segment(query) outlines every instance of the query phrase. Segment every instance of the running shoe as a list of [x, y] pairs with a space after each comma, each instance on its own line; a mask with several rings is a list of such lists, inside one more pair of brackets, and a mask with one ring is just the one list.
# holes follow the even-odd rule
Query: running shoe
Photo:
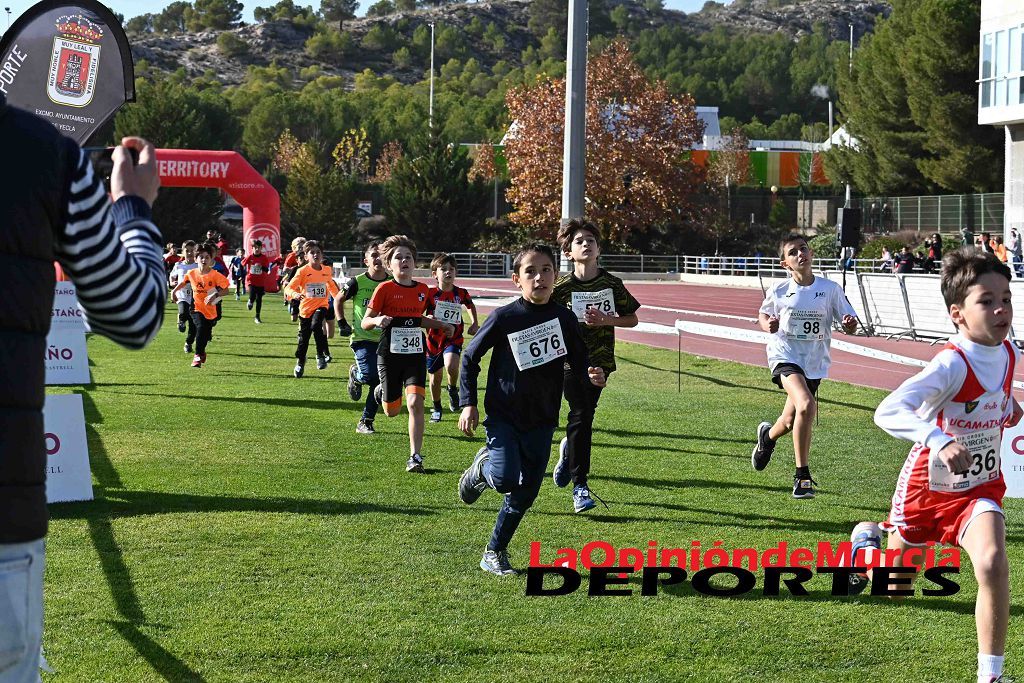
[[254, 319], [254, 324], [262, 324], [261, 318], [257, 317], [255, 318]]
[[585, 512], [596, 507], [596, 503], [593, 498], [589, 489], [586, 485], [580, 485], [573, 488], [573, 501], [574, 511], [577, 513]]
[[252, 310], [254, 305], [254, 301], [250, 299], [251, 300], [247, 301], [247, 308], [248, 310]]
[[810, 499], [815, 497], [815, 491], [814, 487], [818, 484], [808, 475], [804, 477], [797, 475], [794, 478], [792, 497], [798, 499]]
[[373, 420], [360, 419], [356, 429], [357, 433], [364, 434], [374, 434], [375, 430], [373, 424]]
[[460, 409], [459, 391], [457, 386], [448, 386], [449, 402], [449, 406], [451, 413], [457, 413]]
[[483, 555], [480, 562], [480, 567], [485, 571], [499, 576], [514, 575], [520, 573], [511, 566], [507, 550], [498, 551], [486, 550]]
[[236, 301], [240, 300], [240, 294], [236, 293], [235, 295], [235, 299]]
[[429, 418], [431, 423], [437, 423], [441, 422], [442, 414], [440, 410], [432, 410]]
[[553, 470], [552, 475], [553, 480], [556, 486], [562, 488], [567, 486], [571, 480], [571, 473], [568, 462], [567, 438], [563, 437], [560, 442], [559, 447], [559, 458]]
[[304, 367], [301, 363], [297, 363], [295, 367], [293, 372], [295, 378], [302, 378], [304, 371]]
[[192, 344], [186, 343], [184, 346], [184, 353], [189, 354], [193, 353], [193, 348]]
[[423, 465], [423, 459], [421, 455], [417, 453], [411, 455], [407, 463], [407, 472], [421, 473], [425, 473]]
[[207, 361], [207, 354], [204, 352], [199, 354], [199, 355], [201, 362], [205, 364]]
[[751, 461], [753, 468], [758, 471], [764, 470], [770, 462], [775, 446], [775, 442], [771, 440], [768, 435], [772, 425], [768, 422], [763, 422], [758, 425], [757, 433], [756, 444], [752, 452]]
[[461, 501], [468, 505], [473, 504], [488, 487], [483, 471], [484, 464], [489, 458], [488, 448], [485, 446], [480, 448], [469, 468], [464, 471], [460, 479], [458, 491]]
[[192, 363], [192, 367], [196, 368], [200, 368], [202, 366], [202, 362], [201, 358], [198, 354], [194, 356]]
[[318, 370], [323, 370], [327, 368], [327, 362], [326, 358], [322, 356], [317, 356], [317, 364], [316, 366]]
[[383, 406], [382, 385], [378, 384], [374, 389], [374, 397], [377, 404]]
[[333, 359], [330, 353], [329, 352], [324, 354], [324, 358], [327, 364], [331, 363]]
[[358, 372], [356, 364], [351, 364], [349, 368], [347, 390], [351, 400], [356, 401], [360, 400], [362, 391], [362, 384], [358, 379]]
[[[870, 559], [870, 550], [881, 551], [882, 531], [878, 524], [871, 522], [860, 522], [851, 533], [851, 556], [852, 566], [866, 566], [866, 562]], [[848, 579], [849, 595], [858, 595], [863, 592], [869, 583], [869, 579], [866, 573], [850, 574]], [[864, 557], [858, 558], [859, 551]]]
[[179, 321], [178, 324], [178, 329], [179, 333], [184, 333], [186, 330], [186, 322], [184, 321]]

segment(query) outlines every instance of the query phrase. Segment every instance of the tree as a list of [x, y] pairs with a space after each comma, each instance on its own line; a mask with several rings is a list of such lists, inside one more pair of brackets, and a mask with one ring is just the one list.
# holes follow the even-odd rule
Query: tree
[[874, 34], [864, 39], [855, 54], [852, 76], [841, 71], [838, 84], [840, 109], [848, 132], [858, 141], [858, 149], [836, 147], [826, 155], [826, 167], [832, 179], [852, 181], [858, 190], [868, 193], [889, 194], [945, 190], [957, 192], [990, 191], [1002, 185], [1002, 134], [993, 128], [977, 126], [976, 99], [979, 20], [979, 5], [971, 0], [895, 0], [891, 16], [878, 24]]
[[197, 32], [205, 29], [224, 30], [235, 28], [241, 19], [243, 4], [237, 0], [195, 0], [194, 5], [185, 9], [184, 15], [186, 26], [189, 31]]
[[182, 0], [178, 0], [169, 4], [163, 11], [153, 16], [152, 25], [154, 31], [163, 33], [178, 32], [184, 32], [186, 28], [185, 14], [191, 10], [191, 4]]
[[365, 128], [347, 130], [332, 152], [335, 167], [347, 175], [355, 178], [362, 179], [368, 174], [370, 163], [370, 149]]
[[228, 32], [222, 32], [217, 39], [217, 46], [219, 51], [224, 55], [228, 57], [240, 57], [249, 53], [249, 46], [247, 42], [234, 33]]
[[286, 187], [282, 197], [281, 221], [285, 242], [298, 234], [318, 240], [328, 248], [351, 247], [356, 203], [356, 182], [335, 165], [325, 170], [318, 164], [314, 147], [309, 143], [299, 144], [295, 137], [287, 130], [281, 135], [275, 156], [276, 164], [286, 177]]
[[472, 243], [482, 228], [489, 194], [487, 186], [481, 181], [469, 180], [471, 163], [464, 149], [458, 145], [446, 144], [435, 134], [430, 133], [419, 155], [411, 159], [403, 157], [394, 164], [391, 178], [386, 187], [387, 201], [385, 212], [389, 224], [395, 232], [410, 235], [423, 250], [456, 250]]
[[[127, 135], [139, 135], [151, 141], [157, 148], [173, 148], [227, 150], [235, 148], [239, 137], [239, 126], [226, 100], [219, 93], [208, 91], [201, 93], [168, 78], [154, 82], [143, 81], [137, 91], [137, 101], [122, 108], [115, 119], [114, 138], [118, 140]], [[153, 206], [154, 222], [160, 226], [166, 240], [177, 242], [196, 238], [217, 225], [224, 204], [218, 190], [174, 188], [162, 191]]]
[[397, 140], [393, 140], [386, 143], [382, 148], [375, 165], [375, 171], [374, 176], [369, 180], [376, 184], [384, 184], [390, 181], [395, 166], [404, 155], [403, 147]]
[[153, 24], [154, 14], [142, 14], [129, 20], [125, 26], [126, 32], [131, 35], [140, 35], [153, 32]]
[[[565, 44], [568, 24], [568, 4], [566, 0], [531, 0], [529, 7], [528, 29], [539, 39], [546, 35], [550, 28], [554, 28], [563, 44]], [[590, 37], [612, 33], [613, 29], [606, 0], [589, 0], [588, 5], [588, 27]]]
[[[650, 83], [632, 57], [625, 40], [617, 40], [588, 62], [586, 116], [587, 143], [586, 172], [587, 215], [606, 227], [609, 242], [621, 242], [653, 225], [681, 219], [703, 179], [703, 171], [688, 158], [689, 151], [701, 138], [703, 129], [690, 96], [671, 96], [663, 82]], [[512, 220], [537, 229], [543, 236], [552, 237], [560, 219], [564, 98], [564, 80], [540, 79], [536, 85], [519, 86], [508, 91], [506, 99], [512, 126], [506, 148], [511, 184], [507, 197], [516, 208]]]
[[394, 3], [390, 0], [378, 0], [367, 9], [366, 17], [382, 17], [394, 13], [395, 9]]
[[356, 16], [356, 11], [359, 4], [358, 0], [321, 0], [320, 9], [320, 13], [324, 20], [330, 22], [337, 22], [340, 32], [343, 28], [344, 21], [352, 19]]

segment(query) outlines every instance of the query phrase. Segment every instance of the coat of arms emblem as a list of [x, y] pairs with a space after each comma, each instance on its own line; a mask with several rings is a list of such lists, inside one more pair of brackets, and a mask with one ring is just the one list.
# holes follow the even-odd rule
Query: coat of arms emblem
[[103, 27], [80, 15], [68, 15], [57, 18], [46, 91], [50, 99], [57, 104], [78, 107], [87, 106], [92, 100], [95, 91], [100, 55], [100, 42], [103, 36]]

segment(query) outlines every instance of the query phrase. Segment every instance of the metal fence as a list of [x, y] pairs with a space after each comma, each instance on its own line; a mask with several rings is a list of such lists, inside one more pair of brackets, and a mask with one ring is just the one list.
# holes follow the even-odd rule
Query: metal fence
[[[463, 277], [507, 277], [511, 272], [511, 264], [512, 256], [504, 253], [484, 253], [457, 252], [450, 254], [456, 258], [459, 275]], [[327, 260], [333, 264], [335, 275], [348, 275], [349, 271], [362, 271], [364, 254], [360, 251], [330, 251], [324, 253]], [[437, 252], [419, 252], [417, 256], [417, 268], [429, 268], [430, 263]]]
[[886, 196], [866, 197], [852, 201], [853, 207], [862, 209], [862, 223], [865, 232], [880, 233], [904, 230], [932, 231], [957, 233], [966, 227], [977, 233], [984, 232], [1001, 232], [1003, 228], [1004, 193], [916, 196]]

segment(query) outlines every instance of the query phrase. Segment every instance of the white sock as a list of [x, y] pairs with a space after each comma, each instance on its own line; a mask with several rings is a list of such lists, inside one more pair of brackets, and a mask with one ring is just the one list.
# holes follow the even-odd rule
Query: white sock
[[989, 683], [992, 679], [997, 678], [1002, 674], [1004, 660], [1004, 656], [991, 655], [978, 653], [978, 660], [977, 679], [978, 683]]

